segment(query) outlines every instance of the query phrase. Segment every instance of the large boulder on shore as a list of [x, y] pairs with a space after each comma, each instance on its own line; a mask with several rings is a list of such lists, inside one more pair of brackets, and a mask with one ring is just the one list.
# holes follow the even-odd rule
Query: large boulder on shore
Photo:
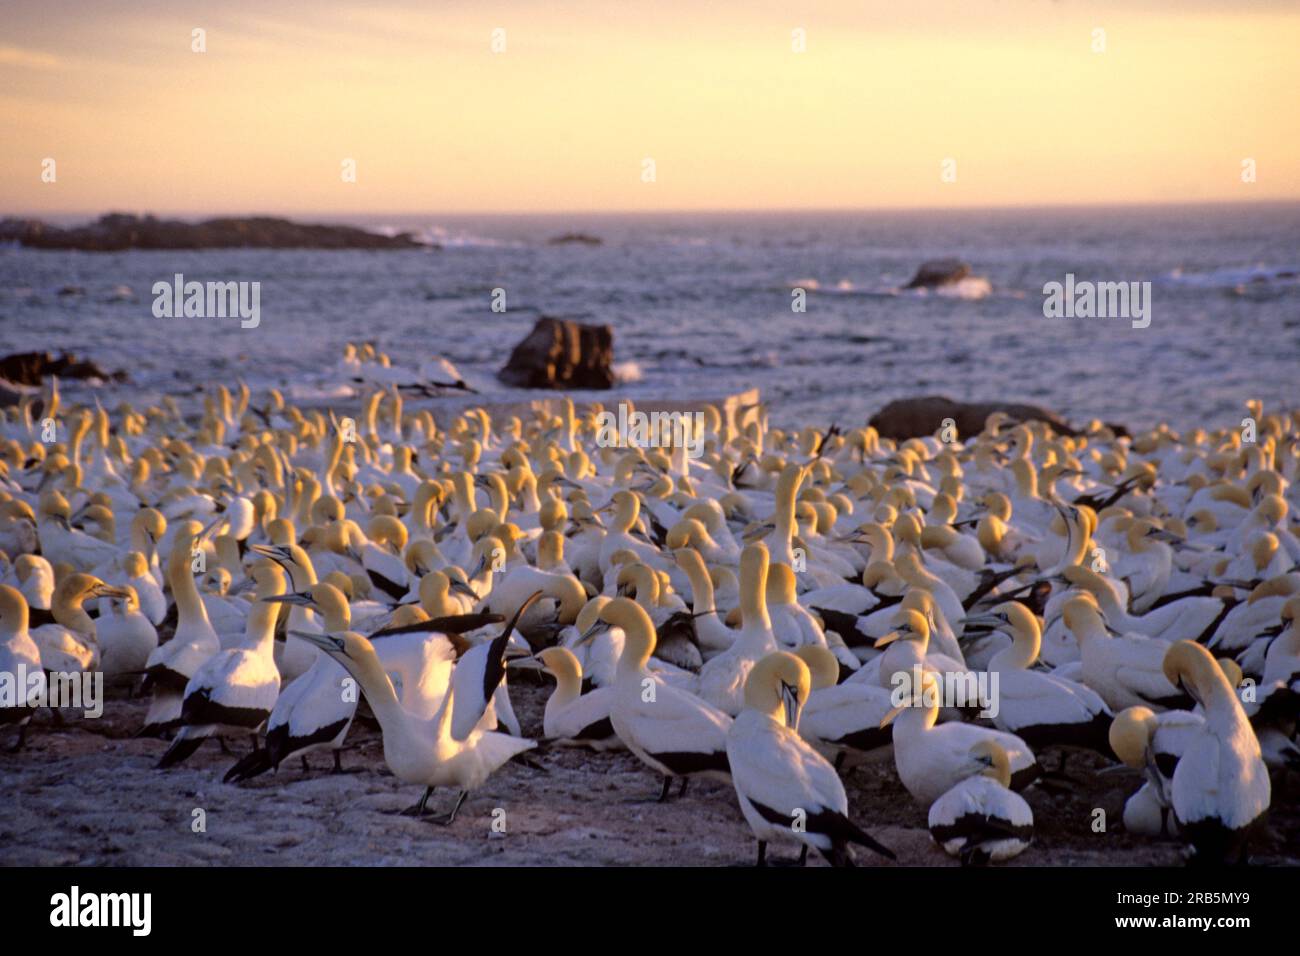
[[971, 267], [966, 263], [956, 258], [947, 258], [924, 262], [918, 269], [915, 275], [905, 288], [934, 288], [958, 282], [971, 274]]
[[516, 345], [507, 362], [497, 375], [501, 381], [514, 387], [540, 389], [609, 389], [614, 385], [612, 331], [610, 325], [594, 325], [542, 316], [525, 338]]
[[945, 419], [951, 419], [955, 422], [960, 438], [970, 437], [983, 431], [988, 416], [998, 410], [1017, 421], [1039, 420], [1048, 423], [1059, 433], [1073, 435], [1080, 433], [1056, 413], [1032, 404], [1001, 402], [961, 403], [942, 396], [927, 396], [892, 401], [870, 419], [869, 423], [882, 437], [898, 440], [934, 435], [940, 430]]

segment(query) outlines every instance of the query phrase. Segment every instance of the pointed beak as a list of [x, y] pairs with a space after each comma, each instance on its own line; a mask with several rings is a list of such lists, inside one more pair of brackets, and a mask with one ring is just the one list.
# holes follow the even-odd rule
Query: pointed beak
[[450, 590], [456, 593], [462, 594], [476, 601], [479, 599], [479, 595], [467, 583], [463, 582], [458, 578], [452, 578], [450, 582]]
[[294, 629], [287, 631], [288, 635], [302, 640], [315, 646], [333, 657], [346, 656], [345, 647], [345, 642], [341, 639], [325, 633], [309, 632]]
[[128, 592], [123, 588], [110, 585], [104, 582], [100, 582], [91, 588], [88, 596], [93, 597], [118, 598], [125, 598]]
[[877, 639], [873, 646], [878, 649], [886, 646], [900, 639], [902, 635], [900, 631], [896, 630], [888, 633]]
[[272, 545], [267, 545], [255, 544], [250, 546], [248, 550], [263, 557], [267, 558], [281, 564], [290, 558], [287, 549]]
[[195, 538], [195, 542], [206, 542], [213, 533], [226, 519], [225, 514], [219, 514], [216, 518], [203, 528]]
[[303, 607], [312, 608], [316, 607], [310, 595], [302, 592], [289, 592], [284, 594], [264, 597], [261, 600], [268, 603], [285, 603]]
[[890, 725], [904, 710], [905, 706], [900, 706], [892, 709], [883, 717], [878, 727], [882, 729]]
[[799, 704], [796, 688], [782, 682], [781, 695], [784, 709], [785, 725], [791, 729], [796, 729], [798, 724]]
[[608, 629], [608, 624], [598, 619], [594, 624], [583, 633], [573, 644], [573, 648], [581, 647], [589, 643], [600, 633]]

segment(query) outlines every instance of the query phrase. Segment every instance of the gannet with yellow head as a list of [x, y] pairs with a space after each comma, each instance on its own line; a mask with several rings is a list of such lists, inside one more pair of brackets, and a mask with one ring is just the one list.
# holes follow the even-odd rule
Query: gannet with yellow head
[[43, 695], [39, 686], [33, 686], [29, 680], [19, 680], [19, 674], [42, 675], [42, 663], [40, 650], [30, 636], [28, 628], [28, 605], [21, 592], [10, 586], [0, 584], [0, 686], [8, 685], [0, 694], [0, 725], [17, 725], [19, 731], [17, 739], [9, 752], [17, 752], [24, 744], [28, 725]]
[[986, 613], [967, 618], [966, 625], [983, 624], [1010, 635], [1013, 644], [995, 654], [988, 664], [987, 672], [998, 675], [998, 705], [992, 719], [997, 728], [1017, 735], [1033, 748], [1054, 745], [1078, 746], [1105, 754], [1112, 714], [1103, 699], [1086, 685], [1055, 675], [1031, 669], [1037, 661], [1041, 644], [1041, 628], [1038, 618], [1023, 604], [1012, 601], [999, 604]]
[[55, 589], [52, 601], [51, 611], [54, 621], [32, 629], [29, 634], [40, 650], [45, 671], [61, 673], [74, 673], [100, 669], [100, 650], [96, 625], [82, 606], [85, 601], [98, 598], [121, 597], [125, 592], [89, 574], [71, 573], [62, 578]]
[[743, 690], [749, 670], [762, 656], [778, 649], [767, 607], [766, 594], [769, 565], [768, 549], [761, 541], [747, 546], [742, 552], [740, 573], [742, 624], [731, 646], [706, 662], [700, 670], [699, 694], [704, 701], [730, 715], [738, 713], [743, 705]]
[[[616, 734], [637, 757], [665, 778], [660, 799], [666, 801], [673, 778], [682, 778], [683, 791], [690, 777], [699, 776], [727, 779], [726, 734], [732, 719], [690, 692], [672, 686], [647, 669], [657, 638], [648, 614], [635, 601], [621, 597], [610, 600], [600, 610], [599, 619], [622, 630], [624, 639], [613, 685], [614, 696], [610, 716]], [[581, 640], [591, 640], [591, 631]]]
[[543, 716], [543, 729], [546, 737], [564, 745], [583, 746], [599, 751], [621, 747], [622, 743], [615, 733], [610, 717], [614, 690], [608, 687], [596, 687], [586, 693], [581, 692], [583, 676], [578, 658], [565, 647], [549, 647], [535, 655], [545, 671], [556, 679], [556, 687], [547, 700]]
[[1197, 863], [1245, 862], [1251, 837], [1263, 824], [1271, 799], [1270, 779], [1255, 734], [1226, 675], [1206, 649], [1188, 640], [1171, 644], [1164, 658], [1164, 674], [1171, 684], [1185, 688], [1202, 708], [1205, 720], [1200, 736], [1184, 753], [1173, 774], [1169, 800], [1183, 837], [1193, 848]]
[[1032, 843], [1034, 826], [1032, 811], [1024, 799], [1010, 789], [1011, 767], [1007, 753], [996, 741], [984, 740], [976, 743], [969, 751], [970, 760], [979, 768], [942, 795], [931, 805], [928, 815], [928, 826], [933, 839], [947, 854], [958, 858], [964, 866], [1003, 862], [1021, 854]]
[[921, 671], [920, 687], [912, 686], [910, 696], [904, 687], [894, 687], [882, 670], [882, 686], [898, 691], [902, 701], [882, 719], [881, 727], [892, 723], [895, 765], [903, 785], [918, 803], [928, 806], [963, 779], [977, 770], [970, 757], [971, 749], [983, 741], [993, 741], [1005, 750], [1011, 762], [1011, 788], [1019, 791], [1031, 783], [1041, 774], [1033, 753], [1025, 742], [1015, 735], [971, 724], [952, 722], [937, 724], [941, 695], [940, 677], [930, 670]]
[[[402, 813], [423, 818], [435, 787], [454, 786], [461, 792], [448, 815], [430, 818], [430, 822], [450, 826], [470, 792], [483, 784], [491, 774], [515, 756], [535, 747], [535, 742], [483, 729], [479, 723], [504, 671], [504, 650], [523, 607], [519, 608], [500, 636], [487, 644], [487, 668], [475, 672], [468, 681], [454, 673], [438, 708], [431, 716], [413, 713], [401, 702], [370, 640], [355, 632], [292, 632], [291, 636], [303, 639], [332, 657], [356, 679], [382, 728], [385, 762], [400, 781], [424, 785], [425, 790], [419, 802]], [[468, 730], [459, 737], [454, 731], [454, 723], [465, 714]], [[469, 697], [468, 708], [457, 715], [457, 697]]]
[[726, 734], [726, 754], [740, 807], [758, 842], [758, 866], [766, 865], [766, 844], [773, 842], [801, 845], [803, 849], [814, 848], [833, 866], [853, 866], [850, 844], [862, 845], [892, 860], [895, 854], [862, 830], [848, 816], [847, 796], [833, 766], [797, 734], [799, 711], [809, 695], [811, 684], [809, 669], [800, 658], [786, 652], [774, 652], [756, 662], [745, 682], [744, 707]]
[[[265, 746], [244, 757], [225, 774], [224, 782], [239, 782], [277, 768], [285, 760], [297, 755], [305, 773], [309, 769], [307, 755], [324, 749], [332, 752], [335, 773], [342, 772], [340, 751], [356, 712], [356, 695], [345, 692], [346, 671], [328, 655], [316, 652], [314, 661], [305, 673], [282, 688], [267, 719]], [[318, 613], [326, 632], [347, 631], [351, 624], [350, 606], [342, 591], [330, 583], [317, 582], [302, 592], [269, 593], [262, 598], [270, 608], [285, 604], [308, 608]]]
[[261, 561], [252, 571], [259, 598], [249, 610], [243, 644], [239, 647], [218, 652], [203, 663], [186, 685], [181, 710], [180, 727], [171, 745], [158, 764], [158, 769], [166, 769], [185, 761], [209, 737], [246, 733], [254, 738], [272, 712], [281, 687], [281, 677], [274, 660], [274, 634], [280, 606], [264, 599], [284, 594], [286, 577], [279, 566], [270, 561]]

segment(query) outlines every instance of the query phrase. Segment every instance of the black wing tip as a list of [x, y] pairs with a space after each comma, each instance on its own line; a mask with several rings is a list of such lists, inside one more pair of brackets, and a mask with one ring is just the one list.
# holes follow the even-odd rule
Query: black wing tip
[[239, 783], [260, 775], [270, 770], [272, 765], [269, 749], [261, 748], [256, 751], [246, 755], [228, 770], [222, 779], [222, 783]]

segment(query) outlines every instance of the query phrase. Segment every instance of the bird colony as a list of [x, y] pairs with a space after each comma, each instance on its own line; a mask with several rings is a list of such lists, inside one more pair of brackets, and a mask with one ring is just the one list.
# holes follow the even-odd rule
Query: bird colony
[[[430, 410], [406, 410], [396, 387], [371, 388], [354, 419], [216, 385], [190, 416], [171, 398], [149, 408], [65, 407], [55, 384], [6, 413], [0, 432], [0, 717], [11, 746], [88, 717], [54, 692], [90, 678], [103, 683], [106, 709], [140, 694], [151, 702], [138, 734], [157, 739], [157, 785], [201, 747], [230, 749], [227, 787], [321, 754], [337, 769], [357, 717], [379, 724], [387, 768], [415, 802], [405, 813], [447, 827], [473, 792], [510, 760], [535, 764], [550, 748], [626, 749], [644, 766], [647, 795], [675, 801], [695, 777], [724, 781], [707, 798], [735, 800], [754, 838], [758, 865], [816, 857], [840, 866], [897, 856], [873, 835], [873, 806], [850, 807], [841, 775], [878, 760], [925, 813], [935, 845], [967, 865], [1040, 855], [1026, 789], [1070, 777], [1066, 759], [1081, 749], [1103, 755], [1124, 798], [1123, 828], [1136, 839], [1181, 842], [1190, 862], [1243, 862], [1262, 831], [1282, 774], [1300, 768], [1300, 543], [1296, 534], [1299, 416], [1252, 412], [1252, 430], [1122, 433], [1095, 421], [1073, 436], [992, 414], [979, 434], [885, 441], [872, 428], [783, 430], [704, 407], [693, 457], [680, 444], [637, 447], [600, 431], [600, 406], [507, 414], [470, 406], [440, 428]], [[538, 740], [522, 734], [509, 689], [525, 677], [550, 689]]]

